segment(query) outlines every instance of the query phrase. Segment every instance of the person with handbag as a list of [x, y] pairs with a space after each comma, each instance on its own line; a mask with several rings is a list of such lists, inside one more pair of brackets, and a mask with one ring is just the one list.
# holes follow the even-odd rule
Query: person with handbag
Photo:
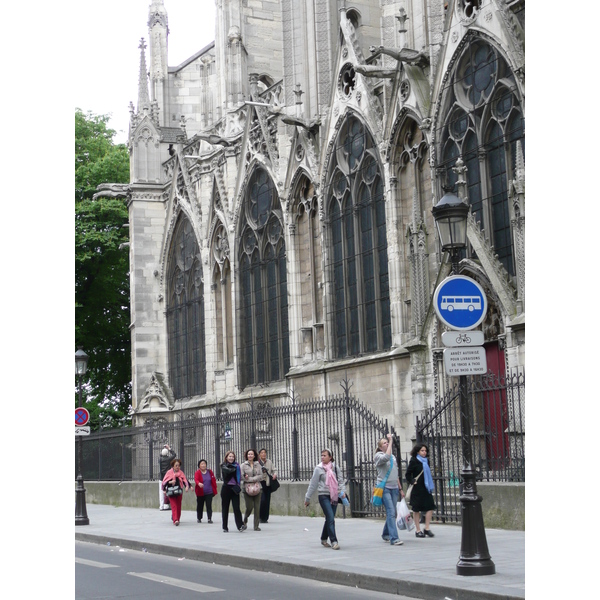
[[197, 522], [201, 524], [204, 506], [206, 503], [206, 508], [208, 523], [212, 525], [212, 499], [217, 493], [217, 488], [216, 479], [213, 471], [207, 468], [207, 460], [201, 459], [198, 463], [198, 469], [195, 473], [194, 479], [195, 481], [195, 492], [197, 500]]
[[166, 494], [168, 495], [172, 512], [172, 520], [175, 526], [178, 526], [180, 522], [183, 490], [188, 491], [191, 487], [181, 467], [181, 462], [178, 458], [174, 458], [171, 462], [171, 467], [164, 476], [162, 483]]
[[243, 523], [246, 528], [249, 516], [254, 512], [254, 531], [261, 531], [259, 524], [260, 517], [259, 515], [262, 492], [262, 488], [261, 484], [265, 477], [258, 459], [257, 452], [253, 449], [248, 449], [245, 453], [245, 461], [241, 466], [244, 496], [246, 509]]
[[[405, 476], [407, 481], [412, 487], [409, 499], [410, 504], [413, 511], [413, 517], [416, 530], [415, 534], [417, 538], [434, 537], [434, 535], [429, 528], [433, 511], [437, 508], [433, 497], [434, 485], [427, 457], [428, 453], [428, 449], [427, 445], [421, 443], [414, 446], [410, 454], [411, 458], [409, 462]], [[421, 532], [420, 525], [420, 516], [421, 512], [425, 512], [425, 530]]]
[[264, 480], [261, 482], [262, 488], [262, 493], [260, 505], [260, 523], [264, 524], [268, 523], [270, 512], [270, 502], [271, 494], [279, 487], [279, 483], [277, 479], [277, 474], [271, 460], [267, 458], [267, 452], [265, 448], [259, 449], [259, 463], [265, 476]]
[[232, 451], [227, 451], [224, 461], [221, 465], [221, 471], [223, 482], [221, 489], [222, 511], [222, 522], [223, 532], [228, 532], [228, 526], [229, 508], [232, 504], [236, 526], [239, 532], [243, 532], [246, 528], [243, 523], [240, 507], [241, 479], [241, 471], [240, 466], [237, 462], [235, 453]]
[[378, 441], [377, 450], [374, 459], [374, 464], [377, 470], [377, 486], [383, 484], [383, 494], [382, 499], [386, 514], [386, 518], [382, 533], [382, 539], [392, 545], [397, 546], [402, 545], [403, 541], [399, 539], [397, 526], [396, 522], [397, 518], [397, 513], [396, 509], [400, 494], [404, 496], [401, 488], [399, 485], [399, 475], [398, 462], [392, 454], [393, 441], [392, 440], [392, 435], [388, 433], [386, 437]]
[[[321, 461], [315, 468], [305, 496], [305, 507], [309, 506], [311, 496], [317, 491], [319, 503], [325, 516], [325, 521], [321, 536], [321, 544], [325, 547], [330, 547], [335, 550], [340, 549], [335, 528], [335, 515], [340, 498], [347, 497], [341, 471], [335, 463], [331, 450], [325, 448], [321, 453]], [[327, 543], [328, 537], [332, 544]]]

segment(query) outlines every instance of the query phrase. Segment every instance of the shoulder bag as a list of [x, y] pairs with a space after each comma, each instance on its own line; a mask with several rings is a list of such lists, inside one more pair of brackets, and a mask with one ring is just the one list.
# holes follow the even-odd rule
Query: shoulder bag
[[255, 496], [257, 495], [261, 492], [262, 488], [260, 484], [260, 482], [250, 482], [245, 484], [245, 492], [250, 496]]
[[393, 456], [390, 456], [390, 466], [383, 480], [373, 488], [372, 499], [372, 504], [377, 507], [382, 506], [383, 502], [382, 500], [383, 494], [384, 489], [388, 478], [393, 466]]
[[183, 489], [179, 478], [176, 478], [176, 482], [174, 484], [170, 483], [167, 483], [166, 488], [166, 492], [167, 496], [171, 497], [176, 496], [183, 494]]
[[423, 473], [423, 470], [415, 479], [413, 483], [409, 486], [405, 495], [405, 498], [406, 502], [409, 502], [414, 486], [418, 480], [419, 478]]
[[273, 479], [273, 478], [267, 471], [267, 475], [270, 479], [270, 485], [269, 487], [271, 494], [279, 489], [280, 485], [279, 481], [277, 479]]

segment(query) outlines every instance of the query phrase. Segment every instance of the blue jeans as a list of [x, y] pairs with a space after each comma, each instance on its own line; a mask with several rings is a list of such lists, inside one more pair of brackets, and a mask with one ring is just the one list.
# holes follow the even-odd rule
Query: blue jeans
[[319, 495], [318, 497], [319, 503], [325, 516], [325, 522], [321, 536], [321, 540], [327, 540], [328, 536], [332, 543], [337, 541], [335, 529], [335, 515], [337, 508], [337, 503], [333, 506], [329, 495]]
[[389, 540], [391, 544], [399, 538], [396, 522], [396, 507], [399, 497], [399, 488], [384, 488], [383, 494], [383, 498], [382, 498], [386, 513], [386, 519], [382, 534], [382, 537]]

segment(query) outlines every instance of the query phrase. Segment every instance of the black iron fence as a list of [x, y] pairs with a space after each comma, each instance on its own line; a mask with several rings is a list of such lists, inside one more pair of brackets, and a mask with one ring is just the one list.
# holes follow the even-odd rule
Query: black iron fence
[[[467, 394], [471, 427], [470, 435], [473, 466], [477, 472], [477, 481], [498, 482], [525, 482], [525, 369], [517, 369], [502, 377], [491, 374], [467, 379]], [[434, 519], [444, 522], [460, 522], [460, 495], [461, 485], [460, 474], [463, 463], [460, 410], [460, 392], [458, 384], [448, 390], [422, 418], [417, 420], [417, 441], [428, 445], [430, 466], [435, 485], [435, 494], [437, 509], [434, 513]]]
[[377, 442], [389, 432], [394, 436], [396, 457], [400, 451], [398, 439], [393, 428], [350, 394], [347, 382], [342, 382], [344, 394], [322, 398], [302, 400], [292, 395], [286, 405], [278, 406], [252, 402], [248, 410], [231, 411], [224, 407], [210, 415], [199, 417], [188, 416], [175, 421], [155, 423], [149, 426], [97, 432], [83, 438], [83, 480], [157, 480], [159, 476], [159, 454], [164, 444], [168, 443], [182, 460], [184, 472], [189, 476], [193, 474], [200, 459], [205, 459], [220, 479], [220, 472], [218, 468], [227, 452], [233, 449], [240, 463], [247, 448], [265, 449], [276, 467], [279, 479], [291, 481], [308, 481], [320, 459], [320, 451], [324, 448], [331, 449], [347, 483], [353, 516], [373, 516], [381, 514], [382, 508], [375, 509], [370, 503], [372, 489], [376, 481], [376, 470], [373, 463]]

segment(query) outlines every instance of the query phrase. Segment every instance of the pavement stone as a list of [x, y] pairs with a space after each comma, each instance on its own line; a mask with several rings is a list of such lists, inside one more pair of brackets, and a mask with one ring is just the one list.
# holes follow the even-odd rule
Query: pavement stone
[[[253, 532], [253, 514], [244, 533], [236, 531], [232, 513], [229, 517], [229, 534], [222, 531], [220, 511], [213, 513], [213, 524], [197, 523], [195, 511], [183, 511], [179, 527], [173, 525], [170, 511], [88, 504], [89, 525], [75, 527], [75, 539], [170, 555], [183, 558], [301, 577], [428, 600], [510, 600], [525, 598], [525, 532], [486, 528], [486, 540], [497, 573], [485, 576], [460, 576], [456, 574], [456, 565], [460, 552], [461, 526], [431, 524], [435, 538], [416, 539], [413, 532], [398, 532], [405, 545], [392, 547], [381, 539], [383, 520], [351, 518], [344, 519], [339, 509], [336, 518], [336, 530], [340, 547], [338, 552], [320, 545], [320, 536], [323, 525], [323, 517], [298, 517], [271, 515], [267, 524], [260, 524], [261, 532]], [[249, 556], [261, 558], [254, 561]]]

